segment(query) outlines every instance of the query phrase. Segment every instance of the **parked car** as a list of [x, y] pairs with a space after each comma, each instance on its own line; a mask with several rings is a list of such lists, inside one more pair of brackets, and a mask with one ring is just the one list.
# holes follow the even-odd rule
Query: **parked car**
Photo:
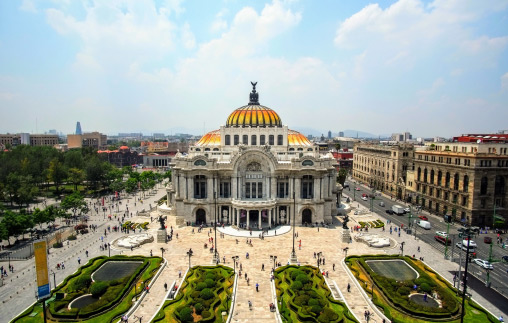
[[443, 244], [449, 245], [451, 244], [451, 240], [445, 237], [438, 235], [434, 236], [435, 240]]
[[394, 213], [391, 209], [387, 209], [386, 212], [388, 214], [394, 214]]
[[366, 196], [362, 196], [361, 199], [365, 201], [369, 200], [368, 199]]
[[475, 263], [485, 269], [493, 270], [494, 269], [493, 265], [489, 262], [485, 260], [476, 258], [478, 259], [476, 259], [473, 260], [474, 262]]
[[508, 262], [508, 255], [504, 255], [506, 256], [502, 256], [502, 260], [505, 262]]
[[425, 221], [428, 221], [428, 218], [424, 215], [420, 215], [418, 218]]
[[358, 187], [355, 188], [356, 191], [360, 191], [361, 189]]
[[448, 237], [448, 234], [446, 232], [442, 231], [437, 231], [434, 233], [438, 236], [444, 237]]
[[484, 238], [484, 243], [488, 244], [492, 244], [492, 239], [493, 238], [486, 236]]
[[380, 203], [379, 201], [379, 206], [384, 207], [385, 205], [385, 204], [382, 200]]
[[412, 210], [408, 207], [406, 208], [404, 208], [404, 212], [406, 213], [410, 213], [411, 211]]

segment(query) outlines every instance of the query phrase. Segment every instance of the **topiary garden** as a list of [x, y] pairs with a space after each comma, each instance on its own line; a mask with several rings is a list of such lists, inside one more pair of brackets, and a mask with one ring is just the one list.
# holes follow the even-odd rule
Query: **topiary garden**
[[[104, 256], [93, 258], [85, 265], [81, 267], [73, 274], [65, 279], [57, 288], [52, 291], [52, 297], [48, 300], [47, 317], [47, 322], [67, 322], [72, 321], [95, 322], [112, 322], [126, 312], [133, 304], [132, 300], [143, 291], [143, 286], [150, 281], [159, 268], [163, 259], [159, 257], [145, 257], [137, 256], [131, 257], [118, 255], [110, 258]], [[124, 277], [109, 279], [97, 278], [93, 279], [96, 273], [109, 266], [110, 270], [115, 270], [114, 266], [110, 266], [113, 262], [127, 262], [132, 266], [132, 271], [126, 273]], [[14, 322], [43, 322], [42, 305], [38, 302], [12, 321]], [[101, 276], [113, 276], [107, 274]], [[125, 267], [120, 263], [119, 266]]]
[[330, 322], [358, 322], [346, 306], [341, 302], [334, 299], [331, 294], [320, 271], [316, 267], [310, 266], [284, 266], [277, 269], [274, 274], [277, 293], [277, 299], [281, 316], [285, 322], [321, 322], [325, 323]]
[[180, 288], [179, 292], [173, 300], [166, 301], [161, 309], [152, 322], [223, 322], [221, 315], [222, 312], [229, 312], [231, 305], [234, 281], [234, 272], [230, 267], [218, 266], [198, 266], [194, 267], [189, 270], [184, 282]]
[[[457, 295], [457, 290], [438, 274], [421, 262], [411, 257], [394, 255], [370, 255], [368, 256], [348, 256], [345, 261], [348, 267], [364, 289], [371, 296], [373, 303], [381, 309], [387, 318], [394, 322], [409, 322], [420, 323], [433, 321], [448, 322], [459, 322], [461, 311], [461, 297]], [[390, 261], [383, 266], [387, 268], [393, 263], [393, 271], [397, 271], [401, 260], [418, 274], [411, 278], [406, 277], [400, 281], [385, 275], [381, 272], [375, 271], [376, 267], [369, 266], [369, 261]], [[467, 299], [465, 321], [470, 322], [498, 322], [498, 320], [472, 301]], [[422, 295], [431, 298], [430, 302], [421, 302]]]

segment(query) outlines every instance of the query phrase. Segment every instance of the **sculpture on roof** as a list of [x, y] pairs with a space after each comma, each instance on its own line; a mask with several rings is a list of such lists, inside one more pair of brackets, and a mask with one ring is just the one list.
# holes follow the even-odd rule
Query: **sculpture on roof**
[[256, 91], [256, 88], [257, 82], [251, 82], [253, 89], [251, 93], [250, 94], [250, 100], [249, 105], [259, 105], [259, 100], [258, 102], [259, 95]]

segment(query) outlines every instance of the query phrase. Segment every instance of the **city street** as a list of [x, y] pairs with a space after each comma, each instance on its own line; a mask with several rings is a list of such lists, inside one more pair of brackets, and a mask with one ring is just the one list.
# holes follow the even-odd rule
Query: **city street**
[[[400, 205], [407, 208], [409, 204], [399, 201], [393, 200], [389, 197], [381, 194], [375, 196], [372, 206], [374, 212], [398, 226], [403, 225], [405, 229], [411, 221], [412, 225], [412, 233], [419, 240], [426, 242], [437, 250], [442, 254], [444, 260], [445, 245], [437, 241], [434, 237], [436, 231], [447, 232], [447, 225], [443, 218], [429, 213], [425, 211], [413, 213], [413, 217], [410, 219], [409, 214], [399, 215], [386, 213], [386, 210], [391, 210], [393, 205]], [[490, 273], [491, 288], [496, 291], [505, 298], [508, 296], [508, 263], [501, 262], [502, 256], [508, 256], [508, 248], [504, 249], [496, 243], [497, 234], [490, 232], [487, 234], [481, 234], [472, 239], [477, 243], [476, 254], [479, 259], [489, 260], [490, 245], [483, 242], [483, 238], [487, 236], [491, 237], [493, 242], [492, 253], [493, 263], [494, 269]], [[354, 199], [355, 203], [370, 209], [371, 205], [370, 197], [366, 201], [361, 198], [364, 193], [369, 195], [373, 193], [367, 186], [358, 184], [352, 181], [347, 181], [349, 188], [343, 191], [344, 195]], [[448, 247], [447, 254], [458, 264], [461, 258], [463, 266], [464, 265], [466, 254], [454, 245], [462, 240], [459, 236], [458, 229], [463, 227], [458, 223], [451, 223], [449, 227], [449, 233], [453, 243]], [[486, 282], [486, 270], [471, 262], [469, 268], [469, 273], [476, 277], [480, 281]], [[427, 231], [415, 223], [419, 215], [425, 215], [431, 224], [431, 229]], [[385, 206], [379, 206], [380, 201], [384, 202]], [[506, 240], [506, 234], [502, 234], [503, 240]], [[358, 186], [361, 190], [354, 190]], [[508, 303], [508, 299], [504, 300]]]

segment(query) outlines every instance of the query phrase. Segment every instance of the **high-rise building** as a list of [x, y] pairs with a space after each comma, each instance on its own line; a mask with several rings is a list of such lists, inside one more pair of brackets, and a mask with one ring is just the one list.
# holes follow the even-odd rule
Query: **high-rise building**
[[76, 124], [76, 129], [75, 134], [78, 135], [82, 135], [82, 131], [81, 126], [79, 120]]
[[331, 139], [332, 137], [332, 133], [329, 129], [328, 134], [328, 139]]
[[339, 137], [344, 137], [344, 132], [342, 131], [339, 132]]

